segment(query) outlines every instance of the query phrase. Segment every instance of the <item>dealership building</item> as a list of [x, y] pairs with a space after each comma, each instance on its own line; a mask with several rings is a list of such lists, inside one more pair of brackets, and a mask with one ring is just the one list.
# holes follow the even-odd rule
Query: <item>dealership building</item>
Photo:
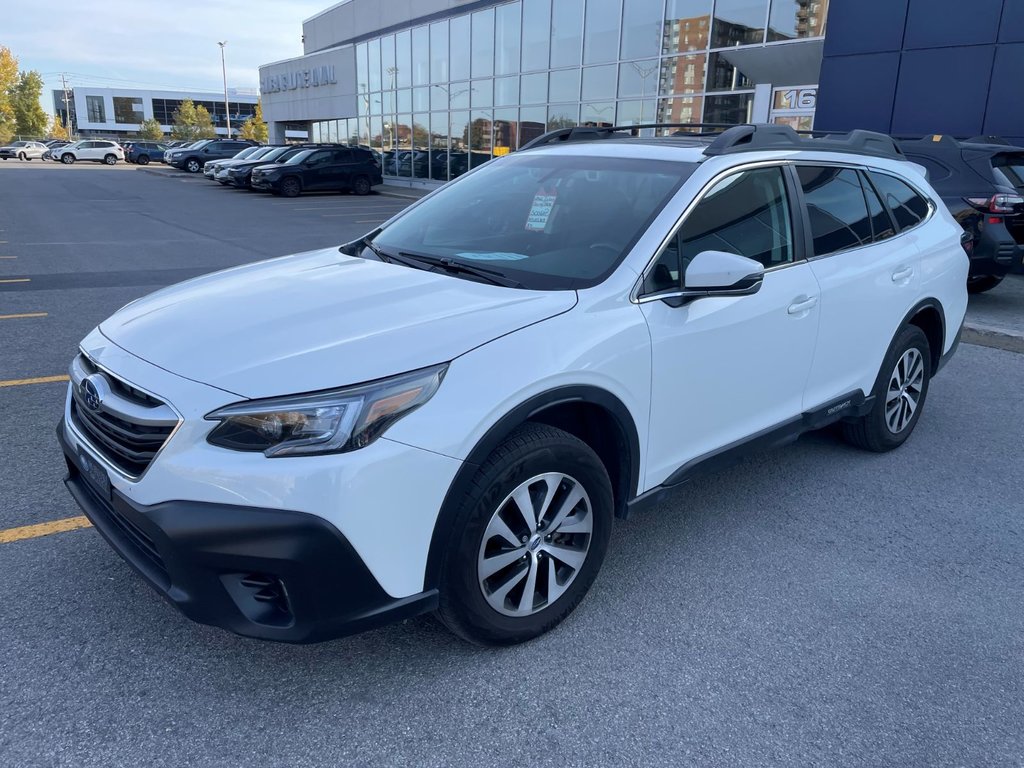
[[313, 140], [355, 142], [385, 151], [385, 172], [425, 184], [441, 182], [495, 155], [506, 154], [550, 128], [589, 124], [785, 122], [800, 127], [811, 127], [829, 0], [526, 0], [503, 2], [473, 0], [346, 0], [303, 22], [304, 56], [260, 67], [263, 110], [273, 139], [283, 140], [285, 124], [307, 123]]
[[[1022, 99], [1010, 97], [994, 105], [988, 89], [1016, 89], [1018, 73], [1024, 71], [1021, 0], [975, 0], [966, 16], [960, 0], [360, 0], [345, 0], [303, 22], [304, 56], [260, 67], [263, 110], [274, 140], [285, 140], [287, 126], [307, 125], [312, 140], [368, 145], [383, 152], [385, 174], [414, 185], [436, 185], [490, 158], [511, 152], [547, 130], [576, 125], [784, 123], [798, 128], [858, 129], [974, 135], [1021, 122]], [[967, 100], [978, 109], [965, 114]]]
[[71, 126], [73, 135], [80, 136], [129, 137], [137, 134], [144, 120], [155, 118], [159, 121], [164, 132], [169, 134], [174, 122], [174, 115], [184, 100], [189, 99], [207, 109], [218, 135], [227, 135], [227, 115], [229, 115], [233, 134], [246, 119], [254, 115], [259, 93], [254, 89], [228, 89], [227, 106], [222, 93], [77, 86], [73, 89], [52, 91], [54, 114], [60, 116], [64, 125]]

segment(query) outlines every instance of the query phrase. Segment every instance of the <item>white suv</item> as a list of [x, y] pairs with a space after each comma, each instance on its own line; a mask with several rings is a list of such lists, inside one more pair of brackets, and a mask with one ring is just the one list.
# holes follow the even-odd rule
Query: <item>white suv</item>
[[108, 165], [114, 165], [119, 161], [124, 161], [125, 157], [123, 148], [115, 142], [104, 140], [81, 140], [62, 147], [57, 150], [55, 157], [65, 164], [72, 164], [79, 160], [101, 162]]
[[516, 154], [492, 161], [428, 196], [355, 243], [241, 267], [171, 287], [127, 305], [86, 337], [75, 360], [60, 435], [69, 465], [68, 487], [100, 532], [167, 598], [193, 619], [251, 636], [290, 641], [320, 640], [431, 610], [462, 637], [486, 644], [518, 643], [552, 628], [576, 608], [604, 560], [613, 518], [648, 505], [696, 474], [743, 454], [840, 420], [852, 443], [880, 452], [904, 443], [921, 415], [931, 378], [955, 351], [965, 311], [968, 262], [957, 225], [916, 167], [883, 135], [855, 132], [844, 138], [800, 139], [788, 128], [740, 125], [715, 138], [621, 138], [618, 129], [556, 131]]

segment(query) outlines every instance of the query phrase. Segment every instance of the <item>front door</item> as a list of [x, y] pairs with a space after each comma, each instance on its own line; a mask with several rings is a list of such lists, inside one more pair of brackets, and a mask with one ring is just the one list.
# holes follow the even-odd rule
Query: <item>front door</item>
[[647, 293], [667, 291], [684, 279], [686, 266], [698, 253], [709, 250], [728, 251], [760, 261], [766, 269], [760, 292], [747, 296], [699, 298], [677, 308], [658, 300], [642, 300], [641, 307], [650, 328], [652, 347], [652, 391], [646, 487], [660, 485], [682, 466], [800, 416], [804, 390], [814, 354], [818, 327], [818, 285], [808, 263], [799, 260], [794, 245], [793, 207], [781, 167], [766, 167], [735, 173], [718, 182], [692, 211], [649, 272], [644, 288]]

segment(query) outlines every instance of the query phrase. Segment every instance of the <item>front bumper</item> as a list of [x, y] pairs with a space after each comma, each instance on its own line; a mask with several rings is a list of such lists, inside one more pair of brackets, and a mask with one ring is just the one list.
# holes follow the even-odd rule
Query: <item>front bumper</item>
[[86, 515], [109, 544], [163, 596], [192, 620], [256, 638], [297, 643], [317, 642], [346, 635], [434, 610], [437, 606], [437, 591], [433, 589], [397, 599], [388, 595], [349, 542], [334, 526], [317, 516], [307, 513], [202, 502], [169, 501], [146, 507], [130, 500], [115, 487], [108, 492], [89, 478], [78, 455], [66, 439], [63, 421], [56, 431], [69, 469], [65, 484]]
[[270, 178], [264, 177], [258, 177], [252, 176], [250, 184], [253, 188], [263, 190], [276, 190], [281, 180], [275, 177]]

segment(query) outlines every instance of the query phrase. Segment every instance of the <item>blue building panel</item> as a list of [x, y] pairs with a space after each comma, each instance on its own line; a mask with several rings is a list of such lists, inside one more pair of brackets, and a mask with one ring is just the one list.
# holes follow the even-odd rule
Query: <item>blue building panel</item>
[[1024, 71], [1024, 43], [999, 46], [996, 52], [992, 83], [989, 94], [983, 134], [1001, 136], [1010, 139], [1020, 145], [1024, 145], [1024, 99], [1022, 95], [1021, 75]]
[[982, 131], [995, 46], [971, 46], [907, 51], [903, 52], [893, 114], [891, 131], [898, 135], [924, 135], [936, 133], [964, 136], [979, 135]]
[[1003, 0], [972, 0], [968, 3], [963, 0], [910, 0], [903, 46], [905, 50], [971, 45], [995, 44], [998, 36]]
[[1004, 6], [999, 35], [999, 43], [1024, 42], [1024, 2], [1017, 1], [1015, 2], [1006, 2]]
[[901, 50], [909, 0], [831, 0], [829, 7], [828, 24], [824, 52], [825, 57]]
[[828, 85], [820, 89], [815, 121], [815, 129], [843, 131], [859, 128], [889, 133], [896, 91], [900, 53], [890, 52], [828, 58], [823, 59], [820, 82]]

